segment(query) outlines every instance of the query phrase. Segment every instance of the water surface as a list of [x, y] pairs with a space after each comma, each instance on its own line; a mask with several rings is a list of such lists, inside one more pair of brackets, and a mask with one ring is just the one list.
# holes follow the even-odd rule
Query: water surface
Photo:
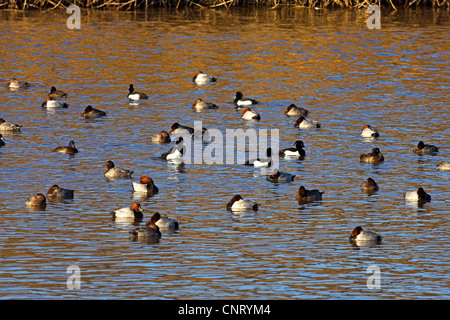
[[[126, 299], [448, 299], [450, 295], [448, 271], [449, 255], [449, 199], [450, 173], [436, 170], [437, 163], [449, 159], [449, 15], [442, 10], [382, 12], [381, 30], [369, 30], [366, 25], [364, 10], [312, 10], [283, 8], [279, 10], [202, 10], [176, 11], [161, 9], [144, 12], [82, 12], [81, 30], [68, 30], [65, 10], [42, 13], [1, 11], [0, 27], [6, 37], [1, 37], [0, 78], [5, 84], [13, 77], [31, 82], [31, 88], [13, 92], [2, 86], [1, 118], [24, 125], [20, 134], [4, 134], [7, 146], [0, 148], [0, 256], [0, 296], [4, 299]], [[299, 138], [306, 144], [306, 159], [280, 159], [280, 169], [297, 175], [293, 184], [273, 184], [261, 177], [258, 170], [237, 164], [169, 164], [158, 157], [171, 146], [151, 143], [149, 137], [177, 122], [191, 126], [201, 120], [204, 127], [219, 129], [279, 129], [280, 148], [290, 147]], [[128, 206], [140, 200], [147, 220], [152, 210], [181, 221], [181, 229], [175, 233], [165, 232], [157, 244], [133, 242], [128, 239], [130, 224], [111, 221], [110, 210]], [[106, 160], [113, 160], [118, 166], [134, 170], [133, 181], [144, 175], [152, 177], [161, 192], [149, 198], [133, 194], [130, 179], [110, 181], [103, 176]], [[59, 203], [49, 203], [45, 211], [33, 211], [25, 207], [26, 197], [46, 190], [54, 183], [75, 190], [75, 199]], [[231, 102], [237, 89], [261, 102], [256, 108], [262, 120], [254, 124], [243, 121]], [[310, 118], [321, 121], [322, 129], [306, 131], [294, 127], [295, 118], [287, 118], [283, 112], [291, 102], [310, 110]], [[351, 230], [358, 225], [382, 234], [382, 244], [371, 246], [354, 246], [347, 241]], [[40, 107], [52, 85], [69, 93], [67, 109], [51, 112]], [[233, 214], [224, 207], [235, 193], [262, 203], [259, 211]], [[321, 202], [299, 204], [294, 198], [299, 186], [326, 191]], [[422, 186], [433, 198], [422, 206], [404, 202], [403, 194]], [[368, 151], [379, 146], [386, 159], [381, 165], [360, 164], [359, 155]], [[68, 266], [77, 265], [81, 272], [81, 289], [69, 290], [66, 285]], [[411, 151], [420, 140], [441, 147], [435, 156], [418, 156]], [[217, 83], [197, 87], [190, 79], [200, 70], [219, 77]], [[375, 265], [381, 269], [381, 289], [367, 288], [368, 267]], [[107, 111], [107, 117], [87, 122], [79, 114], [88, 105]], [[219, 104], [219, 109], [195, 113], [190, 106], [198, 97]], [[66, 144], [73, 139], [81, 152], [72, 157], [52, 152], [53, 147]], [[126, 99], [130, 83], [151, 97], [134, 105]], [[379, 139], [367, 141], [358, 136], [364, 124], [370, 124], [380, 131]], [[360, 192], [359, 185], [370, 176], [381, 186], [373, 196]]]

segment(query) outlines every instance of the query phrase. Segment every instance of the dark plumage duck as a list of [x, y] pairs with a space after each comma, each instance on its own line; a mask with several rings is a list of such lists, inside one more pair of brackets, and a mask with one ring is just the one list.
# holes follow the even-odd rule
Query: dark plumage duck
[[322, 196], [324, 192], [316, 189], [308, 190], [303, 186], [300, 186], [296, 195], [296, 197], [298, 201], [307, 202], [321, 201], [322, 200]]
[[367, 180], [362, 183], [360, 187], [361, 191], [368, 193], [372, 193], [378, 191], [379, 189], [378, 185], [377, 184], [373, 178], [368, 178]]
[[417, 146], [414, 147], [413, 150], [416, 154], [421, 155], [431, 155], [437, 152], [438, 152], [439, 148], [433, 145], [427, 144], [426, 144], [422, 141], [420, 141]]
[[360, 162], [364, 163], [368, 163], [375, 164], [380, 163], [384, 161], [384, 157], [379, 148], [373, 148], [371, 152], [369, 153], [361, 154], [360, 157]]
[[171, 160], [182, 160], [184, 153], [184, 147], [185, 149], [184, 141], [182, 137], [179, 137], [175, 142], [175, 146], [172, 147], [169, 151], [162, 154], [161, 157], [162, 159]]
[[59, 187], [57, 184], [55, 184], [51, 186], [47, 192], [47, 196], [48, 198], [57, 199], [73, 199], [74, 197], [74, 190], [70, 189], [67, 189]]
[[130, 84], [129, 89], [129, 93], [127, 97], [131, 100], [135, 100], [133, 101], [139, 100], [143, 100], [148, 99], [148, 98], [147, 94], [140, 92], [135, 91], [133, 84]]
[[67, 97], [68, 94], [66, 92], [59, 90], [56, 89], [56, 87], [52, 86], [49, 93], [48, 92], [48, 97], [53, 98], [63, 98]]
[[92, 107], [90, 105], [86, 107], [84, 111], [82, 111], [81, 115], [86, 118], [92, 119], [93, 118], [97, 118], [101, 117], [106, 116], [106, 112]]
[[73, 154], [78, 153], [78, 149], [77, 149], [73, 140], [71, 141], [70, 141], [68, 146], [60, 146], [56, 147], [53, 151], [55, 152], [62, 153]]
[[245, 162], [246, 167], [247, 166], [262, 167], [270, 167], [272, 164], [272, 150], [270, 147], [266, 149], [266, 154], [267, 158], [264, 159], [262, 158], [251, 159]]
[[237, 91], [235, 95], [234, 103], [236, 107], [237, 108], [241, 108], [247, 106], [258, 104], [258, 101], [252, 98], [244, 97], [243, 93], [241, 91]]
[[157, 211], [151, 218], [144, 228], [137, 228], [130, 231], [129, 234], [130, 239], [134, 240], [145, 241], [158, 241], [161, 237], [161, 233], [159, 228], [156, 224], [157, 222], [160, 218], [160, 215]]
[[297, 140], [294, 144], [295, 147], [294, 147], [283, 149], [279, 151], [279, 155], [282, 156], [304, 157], [306, 154], [305, 150], [303, 148], [305, 147], [303, 141], [301, 140]]
[[293, 179], [297, 176], [296, 175], [279, 171], [280, 170], [275, 170], [273, 174], [269, 175], [266, 176], [266, 180], [272, 182], [276, 183], [291, 182], [295, 180]]

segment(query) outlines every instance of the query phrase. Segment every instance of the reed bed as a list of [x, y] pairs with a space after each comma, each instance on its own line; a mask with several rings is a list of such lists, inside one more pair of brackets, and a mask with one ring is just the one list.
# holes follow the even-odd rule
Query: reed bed
[[215, 8], [222, 7], [226, 8], [235, 7], [268, 7], [275, 8], [279, 6], [294, 6], [316, 8], [360, 8], [375, 5], [382, 7], [388, 6], [395, 10], [398, 8], [421, 7], [444, 7], [448, 9], [450, 6], [450, 0], [0, 0], [0, 9], [33, 10], [48, 10], [66, 8], [71, 5], [76, 5], [81, 8], [90, 9], [142, 10], [151, 7], [170, 7], [177, 8], [182, 7]]

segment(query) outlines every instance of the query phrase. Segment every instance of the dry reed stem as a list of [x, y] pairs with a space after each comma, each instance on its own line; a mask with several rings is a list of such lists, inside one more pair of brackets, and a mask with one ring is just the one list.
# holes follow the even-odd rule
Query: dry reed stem
[[169, 7], [178, 8], [184, 6], [188, 7], [211, 8], [224, 7], [228, 10], [231, 7], [265, 6], [274, 9], [283, 6], [308, 7], [311, 8], [331, 8], [335, 7], [346, 8], [360, 8], [375, 5], [382, 6], [386, 5], [397, 11], [398, 6], [406, 8], [423, 6], [444, 7], [450, 8], [450, 0], [321, 0], [323, 1], [315, 0], [154, 0], [150, 1], [146, 0], [59, 0], [59, 2], [55, 0], [0, 0], [0, 9], [5, 8], [26, 11], [24, 10], [38, 9], [46, 11], [61, 8], [67, 8], [67, 6], [74, 4], [84, 8], [97, 8], [114, 7], [118, 10], [132, 10], [143, 9], [147, 10], [148, 7]]

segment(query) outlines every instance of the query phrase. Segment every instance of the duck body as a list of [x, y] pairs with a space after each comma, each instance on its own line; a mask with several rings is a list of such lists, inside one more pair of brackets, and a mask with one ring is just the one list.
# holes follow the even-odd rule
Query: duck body
[[169, 133], [163, 130], [151, 137], [151, 141], [154, 143], [170, 143], [171, 141], [171, 139]]
[[422, 187], [420, 187], [416, 190], [405, 193], [405, 200], [412, 201], [431, 201], [431, 196], [427, 193], [425, 191]]
[[52, 151], [60, 153], [73, 154], [78, 153], [78, 149], [77, 149], [73, 140], [71, 141], [70, 141], [68, 146], [59, 146], [57, 147]]
[[288, 173], [282, 172], [278, 170], [276, 170], [276, 172], [271, 175], [267, 175], [266, 178], [266, 180], [271, 182], [278, 183], [288, 183], [294, 181], [295, 175]]
[[127, 178], [131, 178], [131, 177], [134, 172], [130, 170], [121, 168], [120, 167], [116, 167], [113, 161], [109, 160], [106, 164], [107, 169], [104, 173], [104, 176], [108, 178], [115, 179], [119, 179], [123, 178], [123, 179]]
[[193, 103], [192, 107], [195, 111], [200, 112], [206, 109], [215, 109], [219, 108], [219, 106], [213, 103], [205, 101], [199, 98]]
[[439, 148], [433, 145], [423, 143], [423, 141], [420, 141], [417, 146], [413, 148], [413, 152], [419, 155], [432, 155], [439, 151]]
[[154, 180], [149, 177], [145, 176], [140, 177], [140, 182], [138, 182], [132, 181], [132, 183], [133, 191], [136, 192], [150, 194], [155, 194], [159, 192], [159, 190], [155, 185], [153, 181]]
[[175, 142], [175, 146], [172, 147], [169, 151], [162, 154], [160, 158], [167, 160], [181, 160], [183, 159], [184, 151], [184, 142], [182, 137], [179, 137]]
[[178, 230], [179, 228], [180, 222], [177, 220], [172, 218], [166, 217], [161, 216], [155, 224], [161, 229]]
[[106, 116], [106, 112], [92, 107], [92, 106], [88, 105], [85, 109], [81, 114], [83, 117], [92, 119], [93, 118], [97, 118], [101, 117]]
[[259, 158], [247, 160], [245, 163], [246, 166], [263, 167], [270, 167], [272, 164], [272, 158], [271, 160], [272, 154], [272, 150], [269, 146], [269, 148], [267, 148], [266, 153], [267, 158], [263, 159], [264, 158]]
[[55, 184], [56, 185], [52, 185], [47, 192], [47, 198], [60, 199], [73, 199], [74, 197], [74, 191], [75, 190], [62, 188]]
[[360, 157], [360, 162], [364, 163], [368, 163], [375, 164], [380, 163], [384, 161], [384, 157], [379, 148], [373, 148], [371, 152], [369, 153], [361, 154]]
[[314, 120], [308, 120], [302, 116], [298, 118], [295, 123], [295, 127], [299, 127], [298, 128], [307, 130], [310, 129], [321, 128], [321, 124], [318, 122]]
[[353, 242], [363, 241], [364, 242], [379, 242], [383, 239], [382, 238], [377, 232], [363, 230], [360, 226], [357, 226], [352, 232], [349, 238], [350, 241]]
[[217, 80], [217, 78], [209, 75], [201, 71], [200, 71], [196, 73], [196, 74], [192, 79], [193, 82], [197, 84], [205, 84], [218, 81]]
[[56, 89], [56, 87], [52, 86], [49, 93], [48, 92], [48, 97], [53, 98], [63, 98], [67, 97], [68, 94], [66, 92], [59, 90]]
[[134, 203], [133, 203], [131, 207], [127, 207], [118, 209], [117, 210], [113, 210], [110, 212], [114, 220], [127, 219], [141, 220], [143, 219], [143, 215], [142, 210], [140, 203], [136, 202]]
[[158, 226], [157, 227], [156, 222], [160, 219], [160, 215], [159, 213], [155, 213], [151, 218], [149, 222], [147, 223], [145, 227], [141, 228], [137, 228], [132, 230], [129, 232], [129, 236], [131, 240], [146, 241], [158, 241], [161, 237], [161, 233]]
[[20, 132], [22, 125], [7, 122], [2, 118], [0, 118], [0, 131], [6, 132], [4, 131], [13, 132]]
[[450, 161], [442, 161], [444, 162], [440, 162], [437, 166], [437, 169], [440, 170], [444, 171], [446, 170], [450, 170]]
[[232, 211], [245, 211], [250, 210], [257, 211], [260, 205], [260, 203], [258, 203], [252, 200], [248, 199], [243, 199], [240, 195], [236, 195], [232, 197], [232, 198], [227, 204], [227, 210]]
[[253, 105], [258, 104], [258, 101], [254, 99], [245, 97], [241, 91], [237, 91], [234, 98], [233, 102], [235, 105], [235, 107], [239, 109], [240, 108], [247, 107]]
[[248, 107], [245, 107], [242, 111], [242, 113], [241, 118], [245, 120], [260, 120], [261, 118], [259, 113], [252, 109]]
[[8, 86], [9, 88], [14, 89], [22, 89], [30, 87], [30, 85], [29, 83], [25, 81], [18, 80], [15, 78], [13, 78], [9, 81]]
[[379, 187], [373, 178], [369, 178], [361, 184], [360, 189], [361, 191], [366, 192], [375, 192], [379, 190]]
[[41, 106], [43, 108], [52, 108], [50, 109], [59, 108], [68, 108], [68, 104], [54, 99], [55, 98], [47, 97], [44, 102]]
[[194, 128], [184, 125], [180, 124], [177, 122], [175, 122], [170, 128], [168, 132], [174, 136], [175, 137], [188, 136], [192, 136], [190, 135], [194, 134]]
[[147, 94], [140, 92], [135, 91], [133, 84], [130, 84], [129, 89], [129, 94], [127, 95], [128, 99], [135, 101], [139, 100], [143, 100], [148, 99], [148, 98]]
[[42, 193], [38, 193], [34, 196], [32, 196], [28, 197], [25, 203], [27, 207], [39, 210], [43, 210], [45, 209], [47, 204], [46, 199], [46, 198]]
[[379, 137], [379, 134], [377, 130], [369, 125], [365, 125], [362, 129], [360, 135], [364, 138], [375, 138]]
[[298, 117], [302, 116], [302, 117], [306, 118], [309, 113], [309, 111], [301, 107], [298, 107], [294, 104], [292, 104], [288, 106], [284, 113], [285, 113], [286, 116], [293, 117]]
[[305, 150], [302, 148], [304, 148], [304, 144], [303, 141], [299, 140], [297, 140], [294, 144], [295, 147], [288, 148], [280, 150], [279, 153], [280, 156], [289, 157], [304, 157], [306, 154]]
[[303, 186], [300, 186], [298, 192], [296, 196], [297, 200], [307, 202], [321, 201], [322, 200], [322, 196], [324, 192], [316, 189], [308, 190]]

